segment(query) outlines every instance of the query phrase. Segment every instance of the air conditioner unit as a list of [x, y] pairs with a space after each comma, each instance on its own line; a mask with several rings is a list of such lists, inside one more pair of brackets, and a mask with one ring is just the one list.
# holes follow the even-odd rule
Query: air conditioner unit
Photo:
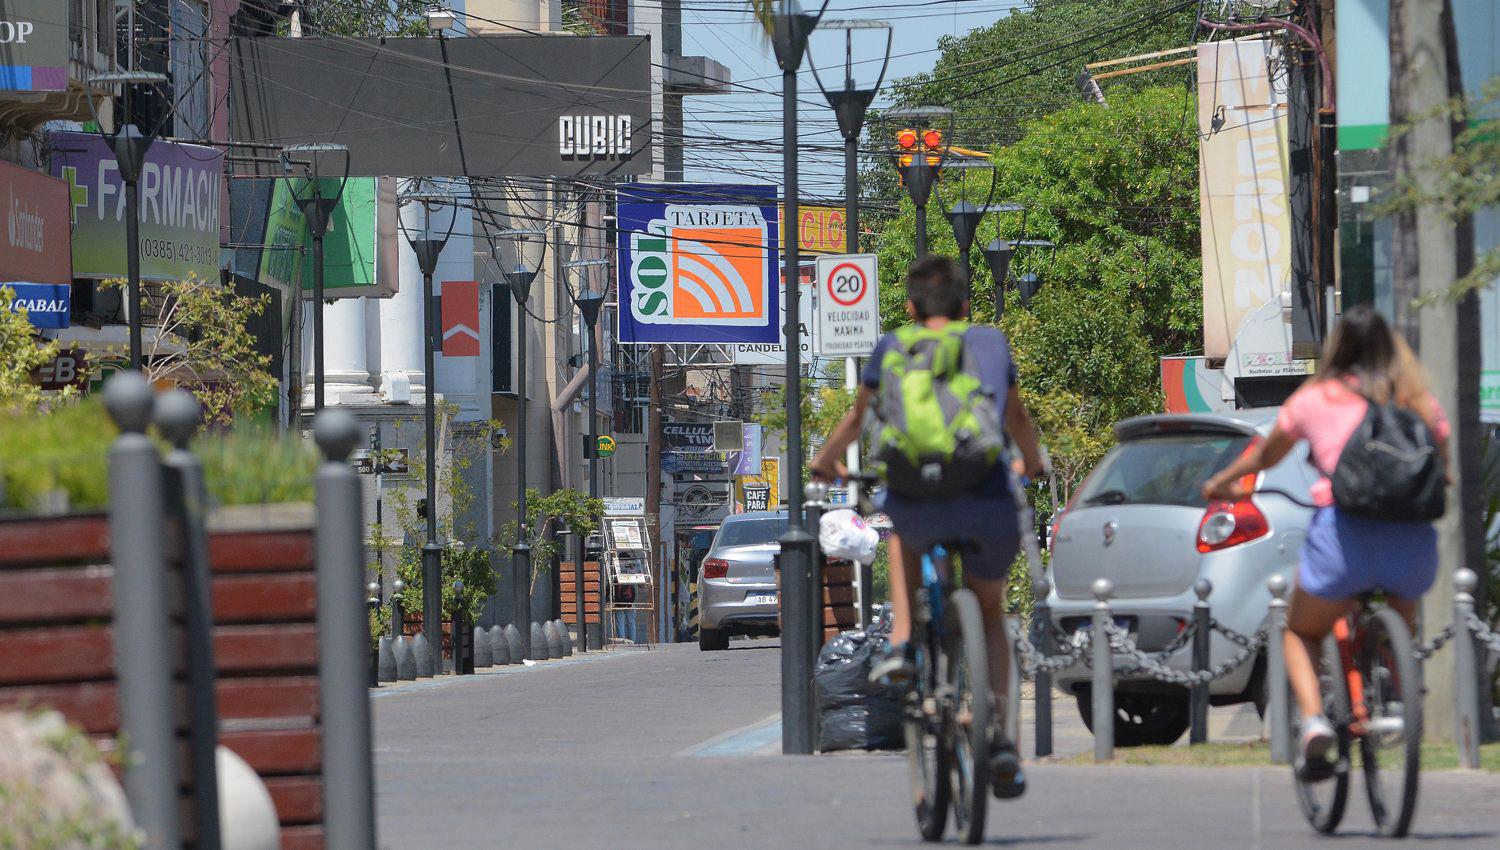
[[739, 421], [713, 422], [714, 428], [714, 450], [719, 452], [736, 451], [743, 451], [743, 423]]

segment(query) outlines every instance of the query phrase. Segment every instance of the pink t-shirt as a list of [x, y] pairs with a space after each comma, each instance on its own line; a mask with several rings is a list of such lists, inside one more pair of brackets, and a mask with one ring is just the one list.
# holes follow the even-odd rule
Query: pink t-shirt
[[[1308, 382], [1295, 392], [1281, 407], [1277, 421], [1278, 428], [1294, 439], [1308, 441], [1313, 462], [1323, 475], [1310, 489], [1315, 504], [1326, 507], [1334, 504], [1331, 483], [1327, 477], [1336, 466], [1343, 449], [1367, 413], [1369, 401], [1337, 380]], [[1451, 428], [1441, 407], [1433, 400], [1431, 404], [1435, 414], [1434, 433], [1439, 440], [1447, 440]]]

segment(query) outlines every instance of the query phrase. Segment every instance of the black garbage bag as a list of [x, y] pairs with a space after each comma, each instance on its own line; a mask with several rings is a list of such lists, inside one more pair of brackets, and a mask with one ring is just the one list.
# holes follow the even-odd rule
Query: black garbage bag
[[868, 675], [884, 648], [889, 630], [889, 620], [888, 616], [876, 619], [868, 630], [846, 631], [829, 640], [820, 651], [814, 674], [814, 681], [820, 718], [820, 750], [824, 752], [851, 749], [901, 749], [904, 745], [899, 694], [890, 686], [869, 682]]

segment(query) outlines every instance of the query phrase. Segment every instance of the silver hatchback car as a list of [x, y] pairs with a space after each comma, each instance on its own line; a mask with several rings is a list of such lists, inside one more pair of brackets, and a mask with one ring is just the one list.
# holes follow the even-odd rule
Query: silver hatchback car
[[698, 584], [699, 606], [699, 641], [701, 651], [725, 650], [732, 635], [778, 635], [779, 596], [773, 558], [780, 551], [779, 539], [787, 531], [788, 519], [786, 512], [752, 512], [730, 516], [724, 520], [701, 564]]
[[[1093, 582], [1102, 577], [1114, 582], [1111, 612], [1143, 652], [1160, 652], [1187, 629], [1196, 599], [1194, 584], [1202, 577], [1212, 582], [1212, 617], [1240, 634], [1253, 635], [1264, 623], [1270, 596], [1265, 583], [1272, 574], [1294, 575], [1312, 512], [1276, 495], [1255, 496], [1240, 503], [1206, 502], [1200, 494], [1203, 483], [1268, 434], [1274, 425], [1277, 408], [1207, 414], [1155, 415], [1124, 420], [1114, 427], [1118, 444], [1106, 454], [1053, 524], [1050, 603], [1054, 621], [1069, 635], [1090, 628]], [[1187, 729], [1190, 720], [1187, 691], [1141, 675], [1124, 674], [1115, 681], [1115, 740], [1118, 745], [1171, 744]], [[1264, 658], [1245, 664], [1209, 687], [1215, 705], [1252, 701], [1264, 712]], [[1283, 490], [1304, 499], [1319, 475], [1309, 463], [1305, 446], [1300, 446], [1279, 465], [1263, 473], [1256, 486]], [[1055, 677], [1058, 689], [1076, 697], [1084, 722], [1092, 724], [1090, 671], [1078, 663]], [[1211, 639], [1211, 664], [1231, 659], [1239, 648], [1216, 632]], [[1191, 670], [1191, 644], [1172, 654], [1165, 663], [1177, 670]]]

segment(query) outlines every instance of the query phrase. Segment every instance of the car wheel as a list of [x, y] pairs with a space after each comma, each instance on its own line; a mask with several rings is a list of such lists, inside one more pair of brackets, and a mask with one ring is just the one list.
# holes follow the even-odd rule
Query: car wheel
[[698, 633], [700, 651], [718, 651], [727, 650], [729, 643], [729, 635], [724, 629], [712, 629], [700, 626]]
[[[1148, 745], [1169, 745], [1176, 742], [1190, 726], [1190, 710], [1186, 694], [1180, 696], [1131, 692], [1115, 690], [1114, 695], [1115, 714], [1114, 721], [1114, 742], [1116, 746], [1129, 747]], [[1092, 734], [1093, 728], [1093, 709], [1091, 691], [1083, 690], [1076, 695], [1078, 708], [1084, 723]]]

